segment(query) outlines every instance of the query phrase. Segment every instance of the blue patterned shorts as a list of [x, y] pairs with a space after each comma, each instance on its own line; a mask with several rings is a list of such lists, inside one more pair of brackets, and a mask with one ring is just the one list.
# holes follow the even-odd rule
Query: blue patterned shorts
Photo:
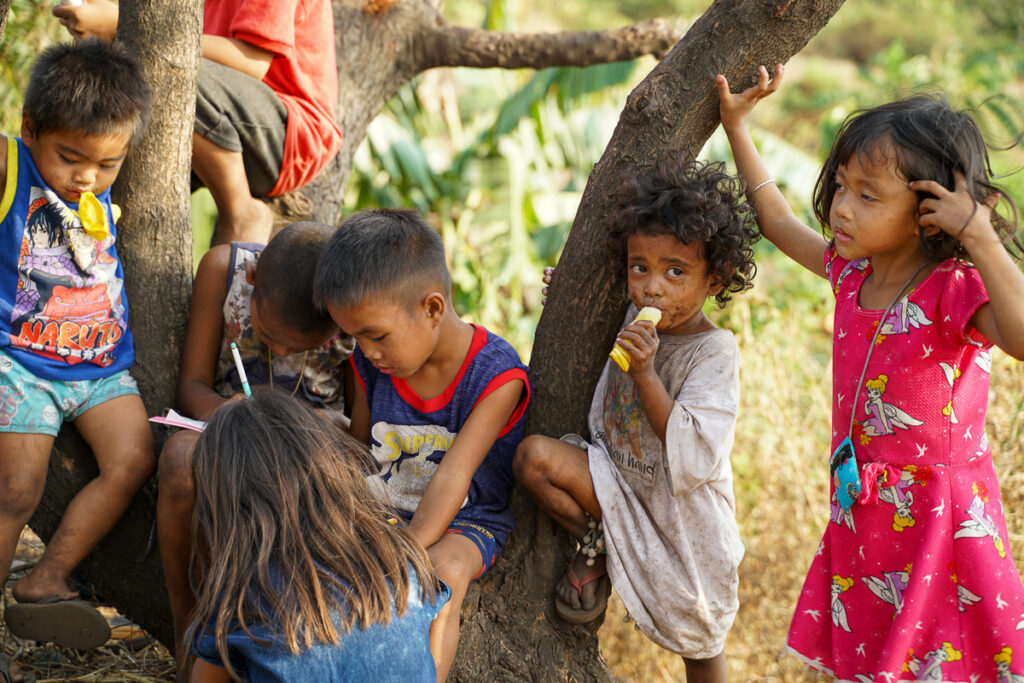
[[495, 562], [499, 554], [499, 550], [495, 536], [489, 531], [481, 526], [468, 522], [456, 521], [451, 523], [444, 533], [462, 535], [475, 544], [480, 552], [483, 562], [481, 570], [475, 578], [480, 578]]
[[136, 382], [125, 369], [103, 379], [66, 381], [45, 380], [37, 377], [5, 352], [0, 350], [0, 432], [48, 434], [56, 437], [64, 420], [72, 421], [89, 409], [120, 396], [139, 393]]

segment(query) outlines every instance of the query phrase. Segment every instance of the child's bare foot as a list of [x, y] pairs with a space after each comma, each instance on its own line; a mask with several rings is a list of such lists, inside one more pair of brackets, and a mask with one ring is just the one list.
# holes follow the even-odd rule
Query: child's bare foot
[[215, 239], [218, 244], [226, 244], [233, 241], [252, 242], [265, 244], [269, 239], [273, 225], [273, 212], [265, 203], [257, 199], [250, 197], [233, 202], [230, 210], [224, 210], [218, 214]]
[[79, 593], [71, 588], [64, 577], [49, 573], [38, 567], [27, 576], [16, 582], [12, 588], [12, 594], [15, 600], [20, 603], [35, 603], [48, 597], [55, 596], [62, 600], [70, 599], [79, 597]]
[[581, 624], [586, 623], [598, 617], [606, 608], [611, 586], [606, 570], [606, 555], [600, 554], [594, 558], [594, 564], [590, 566], [586, 565], [587, 556], [581, 551], [576, 554], [564, 574], [555, 587], [556, 607], [559, 614], [566, 622]]

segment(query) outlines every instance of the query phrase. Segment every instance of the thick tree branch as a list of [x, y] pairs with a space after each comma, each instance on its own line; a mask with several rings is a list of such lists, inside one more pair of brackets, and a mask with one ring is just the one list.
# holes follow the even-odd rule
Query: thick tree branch
[[0, 40], [3, 40], [7, 25], [11, 0], [0, 0]]
[[543, 68], [559, 66], [582, 66], [628, 60], [649, 54], [661, 59], [681, 36], [667, 20], [655, 19], [626, 27], [603, 31], [546, 33], [529, 34], [503, 33], [454, 26], [444, 22], [436, 23], [430, 28], [425, 27], [423, 55], [425, 59], [424, 68], [447, 66], [462, 66], [482, 68]]

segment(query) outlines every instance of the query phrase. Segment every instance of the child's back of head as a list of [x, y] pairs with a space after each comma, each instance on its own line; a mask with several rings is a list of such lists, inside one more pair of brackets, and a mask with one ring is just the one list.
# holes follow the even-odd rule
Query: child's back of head
[[297, 222], [287, 226], [271, 239], [260, 255], [256, 269], [253, 285], [253, 299], [263, 315], [270, 314], [278, 324], [314, 336], [328, 335], [336, 326], [327, 313], [313, 302], [313, 285], [318, 263], [336, 229], [324, 224], [312, 222]]
[[733, 293], [749, 289], [756, 270], [751, 246], [759, 237], [754, 227], [753, 211], [744, 198], [742, 181], [728, 173], [722, 162], [703, 162], [686, 158], [680, 153], [672, 153], [652, 166], [624, 177], [618, 196], [618, 209], [609, 216], [606, 246], [614, 268], [622, 272], [626, 263], [626, 245], [629, 237], [636, 234], [669, 235], [687, 245], [701, 244], [709, 275], [724, 287], [714, 298], [723, 307]]
[[196, 445], [192, 464], [196, 496], [193, 521], [194, 550], [192, 574], [198, 602], [191, 630], [213, 628], [220, 644], [226, 633], [237, 628], [239, 614], [247, 624], [268, 626], [294, 653], [318, 643], [334, 643], [354, 627], [389, 622], [393, 604], [399, 616], [407, 609], [411, 567], [417, 573], [424, 602], [437, 592], [428, 558], [405, 529], [388, 524], [389, 510], [375, 500], [364, 477], [366, 449], [341, 429], [318, 417], [308, 406], [282, 392], [259, 387], [250, 400], [231, 401], [215, 413]]
[[358, 305], [366, 301], [393, 302], [409, 307], [417, 303], [426, 289], [437, 288], [450, 300], [451, 286], [442, 239], [415, 210], [380, 209], [355, 214], [344, 221], [331, 239], [318, 267], [314, 287], [314, 299], [318, 305], [344, 307]]
[[[836, 189], [836, 174], [854, 158], [893, 164], [896, 174], [908, 182], [919, 180], [934, 180], [950, 191], [955, 191], [955, 172], [964, 175], [970, 193], [977, 202], [984, 202], [992, 193], [1001, 192], [1013, 215], [1009, 221], [994, 213], [993, 224], [1003, 237], [1012, 236], [1017, 214], [1016, 204], [990, 179], [990, 166], [985, 140], [976, 122], [967, 112], [954, 110], [942, 95], [919, 95], [852, 113], [840, 127], [815, 185], [813, 209], [827, 235], [831, 230], [829, 216]], [[966, 252], [954, 236], [942, 231], [929, 236], [921, 236], [923, 249], [933, 258], [966, 257]], [[930, 195], [919, 191], [921, 200]]]
[[41, 53], [33, 66], [25, 96], [22, 115], [31, 125], [36, 136], [49, 132], [73, 132], [86, 136], [130, 133], [131, 142], [137, 142], [146, 130], [151, 108], [151, 92], [145, 80], [141, 66], [122, 44], [89, 39], [80, 42], [50, 46]]

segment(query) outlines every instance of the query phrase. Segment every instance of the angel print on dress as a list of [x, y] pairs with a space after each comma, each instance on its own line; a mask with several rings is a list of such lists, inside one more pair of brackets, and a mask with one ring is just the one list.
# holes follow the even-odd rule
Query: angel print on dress
[[846, 631], [851, 632], [847, 617], [846, 608], [841, 599], [841, 594], [847, 591], [854, 585], [854, 581], [852, 577], [843, 577], [835, 574], [832, 578], [832, 583], [831, 590], [832, 594], [831, 613], [833, 625]]
[[900, 478], [891, 486], [879, 487], [878, 498], [894, 506], [895, 508], [892, 527], [894, 531], [901, 532], [907, 528], [915, 526], [916, 522], [911, 507], [914, 501], [914, 494], [909, 488], [917, 483], [914, 472], [909, 469], [905, 469], [900, 472]]
[[1006, 646], [998, 653], [993, 656], [996, 665], [997, 673], [997, 683], [1024, 683], [1024, 675], [1015, 674], [1010, 671], [1012, 660], [1013, 651], [1011, 647]]
[[870, 417], [861, 423], [866, 436], [872, 437], [895, 434], [895, 428], [908, 429], [912, 426], [919, 426], [925, 423], [913, 417], [895, 405], [882, 401], [888, 381], [888, 375], [880, 374], [877, 378], [866, 380], [865, 385], [868, 397], [864, 405], [864, 410]]
[[991, 537], [996, 550], [1001, 558], [1006, 558], [1005, 546], [991, 517], [985, 510], [985, 505], [987, 501], [987, 496], [983, 498], [977, 484], [975, 484], [975, 495], [970, 505], [965, 511], [969, 519], [960, 522], [959, 528], [954, 535], [954, 539]]
[[910, 334], [911, 329], [931, 325], [932, 321], [928, 319], [920, 306], [909, 301], [908, 297], [904, 297], [894, 308], [881, 325], [880, 335]]
[[919, 659], [911, 652], [904, 670], [914, 673], [917, 681], [941, 681], [946, 680], [943, 676], [942, 667], [943, 663], [959, 661], [963, 656], [962, 652], [953, 647], [949, 641], [944, 641], [942, 646], [925, 654], [924, 659]]
[[903, 595], [909, 583], [909, 571], [887, 571], [882, 573], [882, 577], [868, 576], [862, 577], [863, 581], [874, 594], [883, 601], [894, 606], [894, 614], [900, 614], [904, 603]]

